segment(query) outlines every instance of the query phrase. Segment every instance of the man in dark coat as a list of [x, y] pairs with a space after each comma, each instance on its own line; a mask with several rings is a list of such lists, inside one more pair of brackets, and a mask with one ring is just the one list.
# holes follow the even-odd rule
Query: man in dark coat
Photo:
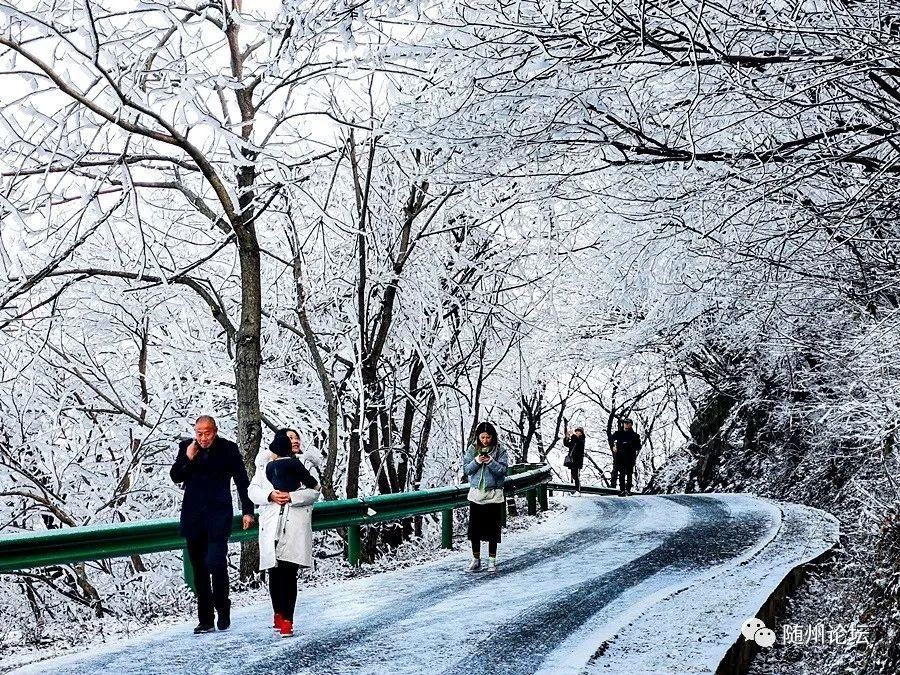
[[205, 415], [196, 420], [194, 439], [181, 442], [176, 459], [169, 472], [173, 482], [183, 484], [184, 494], [180, 519], [180, 532], [186, 538], [188, 552], [193, 569], [198, 603], [199, 624], [193, 631], [198, 634], [213, 631], [214, 607], [218, 617], [218, 628], [225, 631], [230, 625], [230, 607], [227, 565], [227, 546], [232, 527], [233, 511], [230, 483], [233, 479], [237, 490], [243, 515], [243, 529], [248, 529], [254, 522], [254, 507], [248, 496], [249, 478], [238, 447], [234, 442], [219, 437], [215, 419]]
[[584, 460], [585, 438], [583, 427], [576, 427], [572, 434], [567, 434], [563, 440], [564, 445], [569, 449], [567, 455], [565, 464], [570, 470], [572, 478], [576, 491], [580, 493], [580, 470], [582, 469]]
[[637, 456], [641, 448], [641, 438], [633, 429], [633, 421], [626, 418], [623, 422], [623, 428], [615, 432], [610, 439], [611, 449], [613, 456], [613, 464], [612, 483], [614, 488], [618, 478], [620, 490], [620, 495], [624, 496], [630, 494], [632, 486], [633, 475]]

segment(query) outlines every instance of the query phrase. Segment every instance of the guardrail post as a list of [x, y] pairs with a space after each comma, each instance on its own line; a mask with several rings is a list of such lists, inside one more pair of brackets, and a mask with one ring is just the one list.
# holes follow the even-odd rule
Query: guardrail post
[[548, 490], [545, 484], [538, 487], [538, 500], [541, 511], [546, 511], [549, 509], [548, 502]]
[[193, 566], [190, 559], [189, 553], [187, 548], [183, 548], [183, 574], [184, 582], [193, 593], [196, 594], [196, 586]]
[[537, 489], [531, 489], [526, 492], [527, 504], [527, 512], [529, 516], [534, 516], [537, 512]]
[[350, 566], [359, 566], [360, 562], [361, 544], [361, 528], [359, 524], [348, 526], [347, 559]]
[[444, 549], [452, 549], [453, 525], [453, 509], [447, 509], [441, 511], [441, 547]]

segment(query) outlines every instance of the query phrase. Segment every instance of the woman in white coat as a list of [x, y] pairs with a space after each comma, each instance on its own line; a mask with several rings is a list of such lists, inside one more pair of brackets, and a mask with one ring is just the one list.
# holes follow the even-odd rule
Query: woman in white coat
[[[260, 507], [259, 526], [260, 571], [267, 570], [274, 614], [273, 626], [284, 638], [293, 636], [293, 616], [297, 593], [297, 573], [300, 567], [312, 567], [312, 506], [319, 496], [318, 484], [314, 489], [302, 487], [290, 491], [276, 490], [266, 470], [270, 461], [284, 461], [274, 459], [278, 455], [288, 455], [299, 450], [299, 436], [291, 430], [279, 430], [267, 451], [263, 450], [257, 458], [256, 471], [248, 489], [249, 498]], [[298, 459], [306, 466], [305, 472], [315, 471], [318, 466], [311, 456], [299, 455]]]

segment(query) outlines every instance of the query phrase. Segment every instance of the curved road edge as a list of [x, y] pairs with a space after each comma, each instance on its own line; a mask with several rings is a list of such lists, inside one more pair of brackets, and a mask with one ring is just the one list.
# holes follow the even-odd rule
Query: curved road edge
[[637, 604], [642, 605], [638, 617], [633, 610], [627, 624], [614, 619], [592, 634], [591, 639], [602, 644], [580, 672], [592, 673], [629, 672], [642, 675], [666, 673], [698, 675], [715, 673], [724, 657], [741, 637], [741, 626], [746, 619], [753, 616], [772, 594], [789, 571], [811, 560], [832, 547], [839, 531], [835, 519], [823, 511], [791, 504], [782, 504], [745, 493], [705, 493], [694, 495], [668, 495], [672, 500], [707, 499], [727, 504], [732, 517], [744, 522], [753, 513], [770, 513], [771, 528], [761, 536], [747, 538], [748, 545], [740, 555], [668, 585], [652, 599], [649, 593]]
[[[784, 527], [785, 506], [792, 511], [812, 511], [825, 516], [825, 520], [832, 526], [829, 533], [832, 541], [829, 547], [808, 559], [800, 562], [788, 571], [781, 581], [763, 603], [755, 615], [771, 629], [783, 611], [788, 598], [804, 580], [810, 568], [827, 561], [831, 556], [839, 542], [840, 529], [838, 520], [831, 514], [821, 510], [794, 504], [784, 504], [770, 500], [765, 500], [777, 505], [782, 512], [782, 527]], [[715, 675], [745, 675], [748, 671], [753, 659], [760, 649], [759, 645], [739, 634], [735, 641], [726, 653], [715, 672]]]

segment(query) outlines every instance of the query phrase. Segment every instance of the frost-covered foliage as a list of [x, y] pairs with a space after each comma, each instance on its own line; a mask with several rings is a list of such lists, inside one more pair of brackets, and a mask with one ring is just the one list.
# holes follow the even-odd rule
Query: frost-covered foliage
[[[286, 2], [267, 16], [240, 2], [0, 1], [2, 188], [0, 192], [0, 512], [5, 532], [175, 515], [180, 495], [165, 477], [173, 443], [199, 411], [212, 412], [251, 457], [272, 428], [290, 423], [327, 458], [322, 482], [329, 497], [409, 489], [455, 481], [459, 451], [479, 416], [496, 420], [517, 459], [547, 459], [558, 468], [565, 424], [587, 426], [589, 478], [602, 482], [608, 463], [605, 435], [625, 413], [635, 417], [647, 443], [641, 467], [656, 489], [749, 490], [831, 509], [858, 542], [830, 578], [839, 605], [867, 580], [877, 534], [895, 492], [900, 286], [897, 264], [898, 17], [878, 1], [580, 2]], [[69, 613], [151, 614], [176, 595], [177, 569], [165, 556], [59, 569], [4, 580], [15, 622], [49, 604]], [[824, 660], [822, 672], [839, 672], [838, 660]]]
[[[591, 3], [465, 3], [448, 12], [469, 38], [446, 50], [449, 78], [468, 76], [472, 89], [450, 94], [432, 123], [461, 145], [477, 146], [502, 137], [505, 151], [483, 169], [493, 176], [539, 175], [561, 203], [578, 203], [580, 217], [597, 224], [567, 241], [568, 251], [593, 245], [592, 255], [569, 258], [588, 282], [569, 295], [564, 351], [601, 362], [618, 352], [620, 364], [651, 368], [679, 386], [680, 398], [670, 398], [672, 422], [690, 438], [652, 482], [660, 490], [747, 490], [826, 508], [840, 516], [849, 543], [831, 569], [819, 577], [818, 602], [806, 603], [803, 621], [814, 624], [841, 615], [846, 623], [863, 615], [857, 599], [873, 592], [872, 570], [880, 521], [898, 496], [893, 479], [900, 461], [896, 451], [898, 302], [896, 179], [900, 155], [892, 139], [899, 130], [897, 15], [878, 2], [609, 3], [604, 12]], [[848, 654], [807, 650], [782, 672], [895, 672], [886, 605], [875, 605], [866, 616], [878, 625], [878, 645]], [[486, 106], [505, 112], [482, 121]], [[572, 339], [586, 323], [586, 340]]]
[[[455, 483], [461, 451], [476, 418], [505, 394], [501, 364], [527, 333], [534, 313], [527, 289], [536, 277], [552, 278], [560, 264], [524, 226], [532, 208], [514, 181], [448, 183], [439, 154], [387, 131], [388, 118], [403, 79], [375, 78], [379, 36], [363, 29], [374, 15], [385, 21], [409, 5], [382, 3], [361, 13], [330, 5], [285, 5], [276, 17], [261, 18], [205, 3], [45, 3], [0, 3], [4, 26], [4, 132], [0, 308], [0, 511], [4, 533], [176, 516], [181, 494], [167, 477], [175, 445], [200, 412], [216, 415], [223, 435], [240, 440], [250, 462], [256, 450], [234, 401], [247, 391], [247, 344], [256, 302], [260, 349], [258, 407], [267, 432], [287, 424], [298, 428], [307, 446], [326, 455], [322, 483], [329, 498]], [[38, 643], [92, 617], [149, 620], [186, 601], [175, 555], [152, 555], [3, 576], [3, 629]], [[365, 549], [376, 555], [387, 548], [374, 529]], [[246, 118], [249, 95], [255, 115]]]

